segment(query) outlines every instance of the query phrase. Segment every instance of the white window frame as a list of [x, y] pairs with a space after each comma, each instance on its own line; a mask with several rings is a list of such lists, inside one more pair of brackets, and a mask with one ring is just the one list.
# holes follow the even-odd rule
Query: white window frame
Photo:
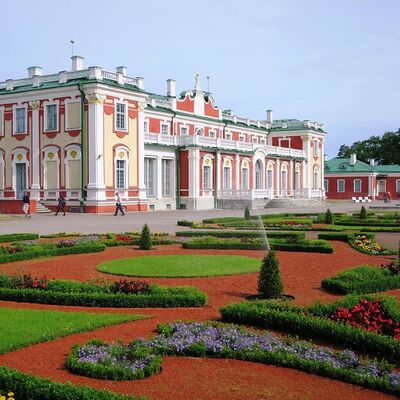
[[[212, 169], [211, 165], [203, 165], [203, 169], [202, 173], [203, 179], [202, 189], [206, 191], [212, 190], [211, 189], [211, 173]], [[206, 175], [205, 170], [208, 169], [208, 178], [206, 181], [205, 177]]]
[[[117, 189], [120, 191], [124, 191], [128, 190], [129, 184], [129, 151], [127, 148], [123, 147], [119, 147], [115, 149], [114, 168], [114, 177], [115, 189]], [[118, 188], [117, 185], [117, 161], [125, 161], [125, 174], [124, 179], [125, 187], [123, 188]], [[123, 156], [120, 156], [120, 153], [123, 153]]]
[[[118, 101], [116, 102], [115, 103], [115, 124], [114, 129], [115, 127], [115, 131], [123, 132], [127, 132], [128, 130], [128, 106], [126, 102]], [[125, 106], [124, 107], [124, 115], [123, 113], [124, 128], [118, 127], [118, 115], [121, 114], [121, 113], [117, 111], [119, 105]]]
[[239, 142], [245, 142], [245, 135], [244, 134], [240, 134], [239, 137]]
[[[169, 124], [168, 124], [164, 122], [162, 124], [161, 122], [160, 130], [160, 134], [165, 136], [169, 135]], [[163, 132], [163, 128], [167, 128], [164, 130], [167, 132]]]
[[[361, 193], [362, 191], [362, 180], [360, 179], [354, 179], [353, 182], [353, 192], [356, 193]], [[356, 182], [359, 182], [359, 190], [356, 190]]]
[[200, 127], [198, 127], [197, 129], [196, 127], [195, 134], [197, 136], [204, 136], [204, 129]]
[[263, 137], [260, 141], [261, 145], [265, 145], [266, 143], [266, 141]]
[[4, 128], [4, 107], [1, 107], [0, 105], [0, 137], [1, 137], [5, 135]]
[[328, 193], [329, 189], [329, 181], [328, 179], [324, 179], [324, 187], [325, 193]]
[[[145, 168], [144, 173], [144, 182], [146, 186], [146, 192], [147, 197], [149, 197], [153, 198], [157, 196], [157, 158], [155, 157], [150, 157], [146, 156], [145, 158], [144, 156], [144, 164]], [[152, 171], [153, 169], [153, 176], [152, 185], [151, 189], [152, 193], [149, 193], [149, 186], [148, 188], [146, 184], [147, 180], [147, 177], [145, 172], [146, 168], [146, 160], [152, 160], [153, 166]]]
[[[27, 110], [27, 106], [25, 105], [16, 105], [14, 106], [13, 107], [13, 135], [16, 135], [27, 134], [28, 126]], [[25, 110], [24, 117], [24, 128], [25, 128], [23, 132], [17, 132], [16, 127], [17, 129], [17, 109], [23, 109]]]
[[3, 198], [4, 196], [5, 179], [4, 156], [4, 151], [0, 150], [0, 191], [0, 198]]
[[225, 132], [225, 139], [228, 140], [232, 140], [232, 133], [230, 132]]
[[212, 138], [216, 138], [216, 131], [212, 129], [210, 129], [209, 132], [209, 137]]
[[399, 193], [400, 193], [400, 179], [397, 179], [396, 182], [396, 192]]
[[144, 121], [143, 126], [143, 130], [145, 134], [149, 133], [149, 123], [148, 121]]
[[255, 136], [253, 136], [252, 139], [252, 143], [254, 144], [258, 144], [258, 138]]
[[[202, 190], [206, 192], [210, 192], [212, 190], [213, 182], [213, 160], [212, 162], [213, 157], [209, 155], [208, 155], [204, 157], [202, 165]], [[209, 178], [207, 183], [204, 178], [205, 174], [204, 173], [205, 167], [209, 167]], [[210, 194], [211, 196], [211, 193], [206, 193], [206, 195]]]
[[[249, 170], [249, 166], [243, 167], [242, 165], [241, 170], [241, 177], [240, 175], [241, 181], [241, 189], [246, 190], [250, 189], [249, 188], [250, 178]], [[243, 177], [244, 177], [243, 173], [245, 170], [247, 175], [246, 177], [246, 181], [245, 183]]]
[[[387, 189], [387, 184], [386, 179], [379, 179], [377, 183], [377, 192], [379, 193], [383, 193], [381, 192], [385, 193]], [[384, 182], [384, 190], [382, 191], [378, 190], [380, 189], [380, 182]]]
[[181, 125], [180, 128], [180, 135], [183, 136], [188, 136], [189, 132], [188, 126], [184, 125]]
[[[59, 104], [56, 102], [46, 102], [44, 105], [44, 132], [54, 132], [59, 131]], [[56, 125], [55, 129], [48, 129], [48, 107], [51, 106], [55, 106], [56, 112]]]
[[[174, 183], [173, 179], [174, 173], [174, 168], [173, 159], [169, 158], [162, 158], [161, 161], [161, 196], [164, 197], [172, 197], [174, 192]], [[170, 170], [168, 175], [164, 170], [164, 162], [168, 162], [170, 166]], [[165, 178], [168, 177], [169, 181], [169, 191], [166, 191], [166, 182]]]
[[[337, 192], [340, 193], [344, 193], [346, 191], [345, 184], [345, 180], [343, 179], [338, 179], [337, 182]], [[343, 190], [340, 190], [340, 183], [343, 183]]]

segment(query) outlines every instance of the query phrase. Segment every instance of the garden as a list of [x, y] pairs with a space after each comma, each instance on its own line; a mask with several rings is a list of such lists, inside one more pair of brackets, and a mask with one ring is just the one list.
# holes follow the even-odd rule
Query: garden
[[[244, 218], [178, 223], [186, 227], [172, 236], [160, 232], [152, 233], [147, 225], [139, 232], [93, 234], [63, 233], [52, 235], [18, 234], [0, 236], [0, 320], [7, 329], [0, 330], [0, 394], [6, 399], [168, 399], [173, 398], [216, 399], [347, 398], [390, 399], [400, 395], [400, 264], [398, 252], [376, 241], [375, 232], [363, 230], [369, 228], [397, 229], [398, 216], [393, 213], [382, 218], [370, 212], [366, 215], [286, 214], [260, 217], [268, 236], [266, 240], [259, 221], [247, 214]], [[306, 231], [312, 229], [322, 232], [311, 238]]]

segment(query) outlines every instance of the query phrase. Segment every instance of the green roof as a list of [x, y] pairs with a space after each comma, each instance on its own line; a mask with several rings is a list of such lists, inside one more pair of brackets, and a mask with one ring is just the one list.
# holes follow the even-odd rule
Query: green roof
[[355, 161], [357, 162], [353, 165], [350, 164], [350, 158], [344, 158], [336, 157], [325, 162], [324, 167], [325, 174], [350, 173], [389, 173], [400, 173], [400, 165], [376, 165], [372, 166], [368, 164], [358, 160]]

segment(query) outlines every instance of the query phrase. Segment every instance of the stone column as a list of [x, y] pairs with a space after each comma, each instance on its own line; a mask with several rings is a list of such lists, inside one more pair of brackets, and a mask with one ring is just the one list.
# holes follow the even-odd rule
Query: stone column
[[289, 182], [289, 191], [290, 195], [294, 195], [293, 194], [294, 185], [293, 185], [295, 177], [294, 163], [293, 160], [290, 160], [290, 165], [289, 169], [290, 175], [290, 180], [288, 176]]
[[30, 161], [32, 176], [31, 186], [30, 197], [35, 200], [40, 200], [40, 170], [39, 166], [40, 158], [39, 135], [39, 113], [40, 101], [30, 101], [29, 105], [32, 111], [32, 119], [31, 154]]
[[275, 182], [277, 192], [276, 193], [277, 196], [275, 197], [281, 197], [280, 176], [281, 178], [280, 160], [281, 159], [277, 159], [276, 164], [276, 184]]
[[236, 177], [235, 182], [236, 190], [240, 190], [241, 189], [240, 184], [240, 158], [239, 154], [236, 154], [235, 157], [235, 161]]
[[304, 172], [305, 180], [303, 181], [305, 197], [310, 198], [311, 198], [310, 177], [310, 160], [312, 156], [310, 152], [310, 136], [305, 136], [301, 139], [303, 140], [303, 146], [305, 157]]
[[138, 174], [137, 180], [138, 182], [138, 194], [139, 200], [145, 200], [147, 196], [146, 195], [146, 189], [144, 181], [144, 133], [144, 121], [145, 119], [144, 110], [147, 104], [143, 102], [138, 102], [138, 117], [137, 144]]
[[199, 188], [199, 162], [200, 158], [199, 149], [193, 147], [189, 149], [189, 154], [188, 159], [189, 163], [189, 205], [188, 203], [189, 209], [198, 210]]
[[88, 170], [87, 201], [97, 201], [106, 199], [104, 179], [104, 118], [103, 103], [105, 99], [105, 96], [98, 93], [94, 93], [92, 94], [87, 94], [86, 99], [88, 102], [88, 125], [87, 129], [88, 145], [87, 153], [88, 157]]

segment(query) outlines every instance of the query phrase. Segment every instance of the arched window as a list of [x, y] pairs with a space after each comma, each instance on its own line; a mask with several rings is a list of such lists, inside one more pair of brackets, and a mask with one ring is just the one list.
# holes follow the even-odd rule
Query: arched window
[[115, 189], [124, 190], [128, 189], [128, 168], [129, 154], [128, 150], [124, 147], [119, 147], [115, 149], [114, 167], [115, 175]]
[[249, 160], [245, 159], [242, 161], [241, 170], [241, 189], [248, 190], [249, 188], [249, 167], [250, 163]]
[[43, 171], [44, 185], [44, 189], [47, 190], [45, 197], [48, 198], [57, 198], [58, 195], [57, 192], [59, 188], [59, 175], [60, 167], [59, 148], [55, 146], [48, 146], [43, 149]]
[[271, 192], [273, 189], [274, 184], [273, 181], [274, 171], [274, 167], [272, 162], [269, 162], [267, 166], [267, 187]]
[[27, 154], [28, 156], [28, 150], [24, 148], [18, 148], [12, 151], [12, 185], [15, 195], [17, 199], [22, 199], [24, 192], [28, 189], [29, 185], [28, 176], [29, 176], [28, 172], [29, 164]]
[[230, 158], [226, 158], [224, 159], [223, 174], [223, 189], [225, 190], [229, 190], [232, 188], [231, 183], [231, 167], [232, 163]]
[[313, 169], [313, 189], [316, 190], [320, 189], [319, 184], [319, 166], [317, 165], [315, 165]]
[[196, 131], [196, 135], [199, 136], [203, 136], [204, 132], [205, 131], [201, 128], [197, 128]]
[[281, 167], [281, 188], [284, 193], [282, 194], [286, 194], [287, 187], [288, 187], [287, 183], [288, 177], [288, 168], [286, 163], [283, 163]]
[[255, 164], [255, 189], [262, 189], [263, 187], [263, 170], [262, 172], [263, 167], [262, 162], [259, 160], [257, 160]]
[[300, 190], [300, 165], [296, 164], [295, 169], [295, 190]]
[[64, 161], [65, 169], [65, 189], [71, 193], [67, 193], [67, 197], [78, 197], [81, 186], [81, 153], [79, 145], [70, 145], [65, 150], [65, 157]]
[[210, 156], [205, 156], [203, 162], [203, 179], [202, 186], [203, 190], [207, 191], [212, 190], [212, 175], [213, 171], [212, 166], [212, 160]]

